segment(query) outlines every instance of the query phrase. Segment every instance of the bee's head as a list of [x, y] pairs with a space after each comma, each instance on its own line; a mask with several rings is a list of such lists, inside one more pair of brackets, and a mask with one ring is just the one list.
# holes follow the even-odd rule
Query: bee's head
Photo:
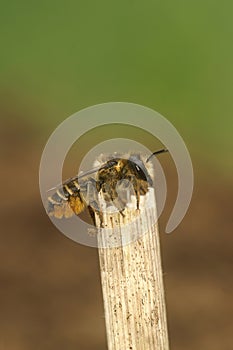
[[152, 178], [151, 177], [145, 165], [141, 159], [138, 156], [134, 155], [129, 158], [129, 160], [130, 164], [133, 171], [136, 175], [138, 179], [148, 182], [148, 183], [151, 187], [153, 184]]

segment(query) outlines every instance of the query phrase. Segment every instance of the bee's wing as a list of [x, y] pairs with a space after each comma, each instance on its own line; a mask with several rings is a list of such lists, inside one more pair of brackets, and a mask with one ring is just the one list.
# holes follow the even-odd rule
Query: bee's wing
[[52, 188], [48, 189], [47, 192], [53, 191], [60, 188], [60, 187], [70, 183], [70, 182], [75, 180], [79, 180], [89, 175], [96, 173], [100, 168], [100, 166], [93, 168], [90, 170], [82, 173], [66, 180], [64, 182], [57, 185]]

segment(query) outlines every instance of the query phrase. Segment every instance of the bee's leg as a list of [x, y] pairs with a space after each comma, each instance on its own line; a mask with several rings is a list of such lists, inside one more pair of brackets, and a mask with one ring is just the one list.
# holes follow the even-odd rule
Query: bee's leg
[[100, 220], [100, 227], [103, 228], [104, 228], [103, 221], [103, 213], [100, 209], [98, 213]]
[[89, 205], [87, 208], [91, 218], [93, 222], [93, 225], [96, 226], [95, 213], [92, 207]]
[[140, 191], [137, 187], [136, 192], [136, 196], [137, 210], [141, 209], [139, 208], [140, 204]]
[[140, 186], [137, 180], [134, 177], [133, 186], [136, 198], [136, 207], [138, 211], [140, 208]]
[[148, 191], [148, 184], [146, 182], [142, 181], [140, 185], [140, 195], [145, 195]]
[[135, 176], [131, 176], [130, 180], [133, 186], [134, 191], [136, 198], [136, 209], [138, 210], [140, 209], [139, 205], [140, 207], [140, 184], [138, 180], [137, 180]]
[[97, 212], [100, 220], [100, 226], [101, 228], [105, 227], [103, 225], [103, 214], [101, 210], [100, 209], [96, 210], [93, 209], [92, 206], [89, 205], [87, 208], [91, 217], [94, 226], [97, 227], [97, 224], [95, 216]]
[[124, 210], [125, 209], [119, 211], [122, 217], [124, 218], [125, 217]]

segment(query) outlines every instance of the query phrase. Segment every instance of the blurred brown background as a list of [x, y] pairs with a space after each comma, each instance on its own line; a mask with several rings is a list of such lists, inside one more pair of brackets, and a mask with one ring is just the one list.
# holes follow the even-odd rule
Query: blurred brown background
[[[171, 1], [165, 3], [132, 1], [112, 3], [105, 0], [91, 3], [78, 1], [58, 2], [52, 1], [33, 4], [26, 0], [19, 3], [15, 1], [3, 4], [1, 12], [1, 66], [0, 98], [1, 188], [0, 302], [0, 350], [106, 349], [103, 306], [96, 249], [78, 245], [59, 233], [46, 215], [39, 196], [38, 173], [41, 154], [48, 137], [59, 123], [77, 110], [98, 103], [113, 101], [125, 101], [137, 103], [153, 108], [169, 119], [182, 135], [191, 153], [195, 175], [195, 185], [192, 203], [184, 220], [172, 235], [163, 234], [175, 198], [177, 183], [174, 166], [169, 158], [162, 160], [169, 187], [167, 206], [160, 220], [160, 228], [171, 350], [191, 349], [228, 350], [232, 349], [232, 242], [232, 110], [233, 57], [232, 42], [232, 2]], [[92, 133], [81, 152], [100, 139]], [[76, 158], [69, 157], [70, 174], [77, 169]], [[77, 145], [76, 156], [82, 157]]]

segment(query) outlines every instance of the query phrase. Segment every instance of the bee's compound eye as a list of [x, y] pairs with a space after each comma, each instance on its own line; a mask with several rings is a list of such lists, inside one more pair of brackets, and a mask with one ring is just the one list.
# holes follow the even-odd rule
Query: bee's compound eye
[[145, 177], [145, 174], [143, 170], [139, 165], [135, 164], [135, 168], [137, 172], [141, 175], [144, 175]]
[[132, 169], [133, 169], [135, 174], [138, 178], [142, 180], [147, 181], [148, 172], [147, 171], [145, 167], [141, 161], [140, 164], [138, 159], [137, 158], [135, 162], [135, 159], [131, 159], [131, 163]]

